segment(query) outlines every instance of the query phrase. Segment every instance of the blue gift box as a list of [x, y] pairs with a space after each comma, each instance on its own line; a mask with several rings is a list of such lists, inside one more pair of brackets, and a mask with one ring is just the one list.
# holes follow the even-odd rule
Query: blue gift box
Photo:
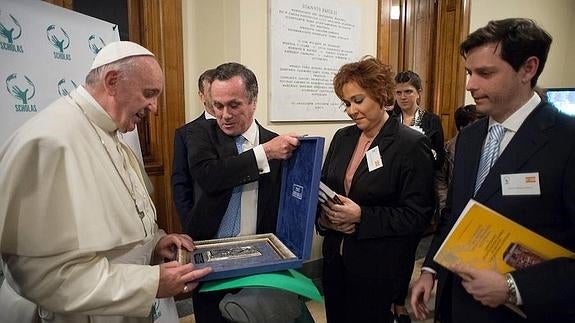
[[197, 249], [191, 254], [191, 261], [196, 268], [211, 266], [214, 271], [202, 279], [206, 281], [288, 269], [301, 267], [304, 261], [309, 260], [313, 239], [314, 226], [317, 204], [322, 160], [325, 141], [323, 137], [301, 137], [300, 145], [291, 158], [283, 162], [282, 169], [282, 184], [276, 231], [275, 234], [261, 234], [229, 238], [195, 241]]

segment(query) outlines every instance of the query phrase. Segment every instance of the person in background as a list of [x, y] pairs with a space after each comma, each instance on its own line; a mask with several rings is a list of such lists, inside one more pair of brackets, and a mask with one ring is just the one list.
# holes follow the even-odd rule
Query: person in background
[[391, 67], [372, 57], [365, 57], [360, 61], [343, 65], [334, 78], [334, 90], [341, 100], [346, 112], [355, 124], [338, 130], [332, 140], [322, 170], [322, 182], [334, 190], [342, 203], [338, 204], [328, 201], [322, 204], [316, 220], [316, 228], [323, 237], [323, 286], [328, 322], [389, 322], [393, 317], [390, 309], [395, 291], [395, 283], [407, 268], [413, 265], [414, 253], [409, 243], [413, 235], [420, 235], [429, 224], [434, 209], [433, 178], [433, 158], [428, 140], [425, 136], [402, 125], [397, 118], [390, 118], [385, 108], [392, 104], [394, 85]]
[[[281, 161], [290, 158], [293, 151], [300, 145], [296, 135], [278, 135], [262, 127], [254, 118], [257, 101], [258, 89], [257, 79], [252, 71], [240, 63], [225, 63], [215, 69], [210, 89], [216, 120], [207, 120], [200, 122], [186, 133], [186, 142], [194, 142], [188, 145], [188, 161], [192, 177], [198, 185], [199, 189], [188, 226], [188, 233], [196, 240], [200, 240], [275, 232], [281, 185]], [[196, 322], [226, 322], [220, 313], [218, 306], [222, 298], [228, 291], [223, 292], [195, 293], [193, 297]]]
[[[195, 249], [190, 236], [179, 234], [166, 234], [156, 225], [156, 211], [149, 194], [148, 179], [143, 167], [130, 148], [120, 139], [121, 133], [133, 130], [148, 112], [157, 113], [157, 102], [164, 86], [164, 77], [160, 66], [151, 52], [136, 43], [122, 41], [108, 44], [96, 56], [83, 86], [52, 103], [18, 129], [0, 151], [0, 249], [2, 270], [5, 275], [0, 301], [0, 322], [151, 322], [154, 316], [153, 305], [157, 298], [171, 297], [195, 288], [197, 280], [210, 272], [210, 268], [195, 270], [192, 264], [179, 265], [177, 261], [161, 263], [163, 259], [174, 259], [176, 248]], [[31, 302], [26, 310], [9, 305], [19, 296]]]
[[[433, 113], [419, 106], [420, 97], [422, 90], [422, 83], [418, 74], [412, 71], [404, 71], [398, 73], [395, 77], [395, 116], [405, 125], [424, 134], [430, 141], [434, 159], [434, 168], [436, 174], [442, 169], [445, 157], [443, 129], [439, 117]], [[411, 267], [406, 269], [403, 275], [403, 278], [397, 281], [397, 294], [394, 299], [394, 304], [393, 309], [397, 323], [407, 323], [411, 322], [405, 304], [408, 292], [413, 269], [413, 262]], [[421, 239], [422, 235], [414, 235], [410, 243], [413, 252], [408, 253], [415, 253]], [[438, 210], [436, 207], [432, 218], [431, 225], [427, 230], [429, 233], [435, 231], [438, 215]], [[433, 191], [437, 196], [437, 182]]]
[[188, 161], [188, 150], [187, 145], [193, 145], [193, 141], [186, 142], [186, 134], [190, 128], [202, 120], [211, 119], [215, 118], [215, 113], [211, 103], [210, 93], [210, 85], [214, 69], [208, 69], [201, 74], [198, 80], [198, 96], [204, 107], [202, 114], [192, 121], [176, 129], [174, 139], [174, 151], [171, 180], [173, 200], [179, 217], [181, 226], [184, 232], [187, 232], [187, 225], [189, 221], [190, 214], [194, 204], [194, 182], [191, 176]]
[[[455, 153], [455, 146], [458, 134], [457, 134], [445, 144], [445, 159], [442, 168], [439, 172], [436, 172], [436, 180], [439, 208], [439, 215], [440, 217], [448, 211], [445, 209], [448, 191], [452, 178]], [[465, 127], [474, 122], [479, 118], [484, 117], [477, 113], [476, 106], [473, 104], [469, 104], [460, 107], [455, 111], [454, 116], [455, 123], [458, 133]]]
[[439, 116], [419, 106], [420, 97], [422, 90], [422, 83], [418, 74], [412, 71], [404, 71], [398, 73], [395, 77], [396, 84], [394, 93], [395, 97], [395, 101], [399, 109], [395, 108], [395, 114], [403, 124], [421, 132], [429, 138], [434, 156], [434, 169], [439, 170], [443, 164], [444, 158], [444, 137], [443, 130]]
[[[448, 199], [450, 213], [432, 241], [419, 278], [412, 288], [411, 304], [417, 317], [422, 319], [429, 314], [427, 304], [437, 276], [436, 318], [442, 322], [574, 322], [573, 301], [575, 297], [575, 260], [566, 258], [549, 259], [535, 265], [505, 273], [459, 264], [446, 270], [433, 261], [433, 257], [465, 207], [472, 198], [517, 223], [570, 250], [575, 250], [575, 143], [575, 118], [563, 114], [539, 97], [533, 90], [544, 68], [552, 41], [552, 37], [532, 20], [520, 17], [492, 21], [471, 33], [460, 46], [460, 53], [465, 60], [465, 67], [469, 75], [466, 88], [475, 100], [477, 111], [488, 116], [464, 128], [458, 135], [452, 185]], [[504, 190], [503, 176], [516, 178], [520, 192]], [[526, 319], [509, 309], [506, 303], [518, 306], [526, 314]], [[526, 176], [536, 176], [536, 181], [525, 181]]]

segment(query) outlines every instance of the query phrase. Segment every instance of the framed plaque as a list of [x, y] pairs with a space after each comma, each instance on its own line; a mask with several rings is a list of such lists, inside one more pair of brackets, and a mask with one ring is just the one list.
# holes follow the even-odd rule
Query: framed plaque
[[300, 139], [300, 145], [291, 158], [283, 162], [282, 169], [282, 184], [277, 223], [275, 234], [270, 233], [219, 239], [196, 241], [196, 249], [189, 255], [182, 255], [189, 261], [193, 263], [196, 268], [211, 267], [215, 270], [202, 280], [210, 280], [241, 276], [300, 267], [309, 258], [311, 251], [321, 172], [321, 165], [325, 139], [321, 137], [305, 137]]

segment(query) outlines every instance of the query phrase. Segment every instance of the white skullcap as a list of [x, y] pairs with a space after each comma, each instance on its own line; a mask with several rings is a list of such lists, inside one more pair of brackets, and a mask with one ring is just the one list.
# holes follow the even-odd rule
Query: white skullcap
[[109, 44], [102, 48], [95, 57], [90, 70], [92, 70], [102, 66], [119, 60], [125, 58], [133, 56], [154, 56], [154, 54], [144, 47], [140, 45], [133, 42], [127, 41], [118, 41]]

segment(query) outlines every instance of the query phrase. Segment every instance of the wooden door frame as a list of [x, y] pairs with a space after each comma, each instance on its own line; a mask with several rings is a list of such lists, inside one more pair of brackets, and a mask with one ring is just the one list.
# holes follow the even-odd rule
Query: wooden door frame
[[[437, 17], [434, 30], [430, 30], [433, 36], [434, 57], [429, 63], [427, 69], [430, 73], [430, 81], [432, 85], [428, 93], [430, 97], [428, 108], [440, 116], [446, 140], [454, 136], [456, 131], [453, 119], [454, 111], [464, 103], [466, 78], [463, 62], [459, 54], [459, 45], [465, 38], [469, 32], [470, 0], [434, 0], [437, 7], [436, 13]], [[378, 10], [377, 57], [385, 62], [389, 61], [392, 47], [390, 43], [391, 35], [391, 20], [390, 16], [392, 0], [378, 0]], [[408, 55], [405, 44], [407, 35], [406, 31], [400, 31], [399, 47], [400, 69], [413, 69], [405, 59]], [[402, 19], [410, 14], [404, 10]], [[402, 0], [404, 6], [407, 0]], [[400, 22], [400, 26], [406, 25]]]
[[168, 232], [181, 232], [179, 220], [176, 214], [171, 191], [171, 181], [174, 135], [175, 129], [185, 123], [185, 107], [183, 49], [182, 6], [181, 1], [146, 0], [129, 0], [130, 37], [154, 52], [163, 69], [165, 77], [165, 87], [161, 102], [158, 107], [158, 115], [150, 116], [148, 125], [142, 129], [149, 132], [143, 137], [150, 140], [143, 142], [144, 159], [146, 169], [155, 187], [152, 197], [156, 206], [159, 226]]

